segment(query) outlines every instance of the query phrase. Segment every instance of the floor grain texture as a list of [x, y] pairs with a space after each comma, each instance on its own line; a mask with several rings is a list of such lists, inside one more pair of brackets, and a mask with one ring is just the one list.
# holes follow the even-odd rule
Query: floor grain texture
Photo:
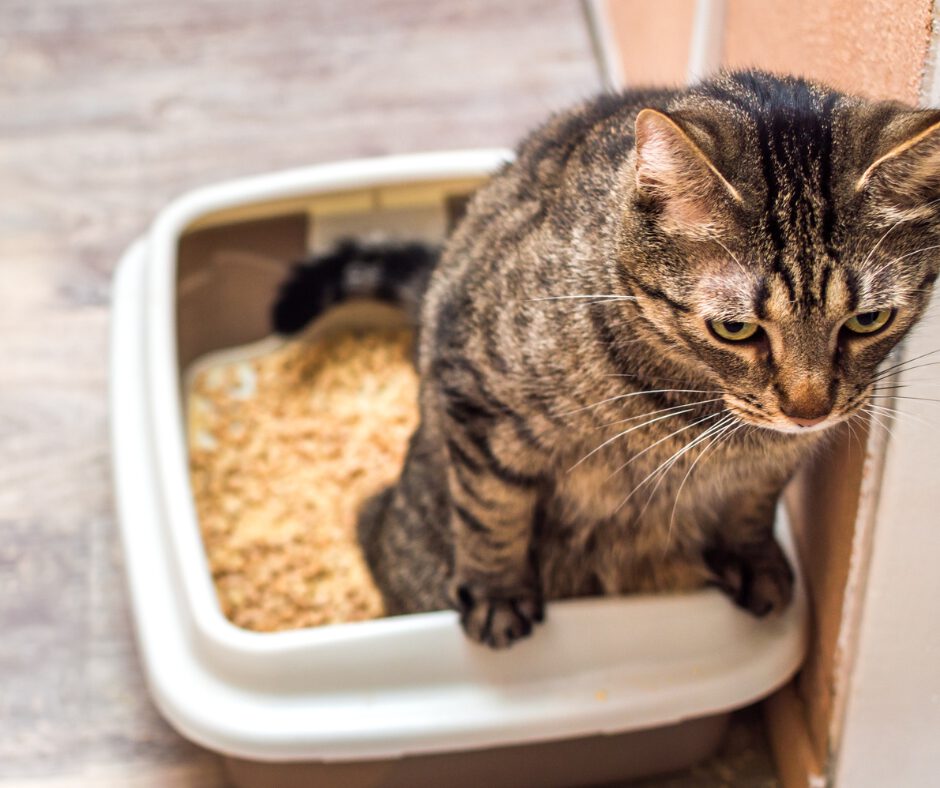
[[476, 2], [280, 0], [0, 0], [0, 397], [0, 786], [224, 786], [219, 758], [183, 740], [163, 722], [149, 700], [136, 655], [123, 580], [111, 493], [107, 424], [107, 339], [109, 283], [121, 251], [171, 198], [188, 189], [217, 180], [350, 157], [423, 150], [511, 144], [550, 112], [594, 91], [600, 84], [579, 4], [561, 1]]

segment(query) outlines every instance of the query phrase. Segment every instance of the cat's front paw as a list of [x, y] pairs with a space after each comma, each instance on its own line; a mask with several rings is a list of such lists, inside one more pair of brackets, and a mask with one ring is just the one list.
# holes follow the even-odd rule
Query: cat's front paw
[[704, 552], [704, 560], [714, 574], [715, 583], [731, 597], [736, 604], [759, 617], [784, 610], [790, 603], [793, 595], [794, 575], [787, 558], [775, 540], [771, 539], [766, 543], [744, 547], [731, 546], [711, 547]]
[[534, 589], [522, 586], [510, 589], [494, 587], [484, 581], [454, 578], [450, 587], [450, 594], [454, 604], [459, 613], [462, 626], [468, 638], [496, 649], [507, 648], [517, 640], [529, 636], [535, 623], [540, 623], [545, 616], [541, 595]]

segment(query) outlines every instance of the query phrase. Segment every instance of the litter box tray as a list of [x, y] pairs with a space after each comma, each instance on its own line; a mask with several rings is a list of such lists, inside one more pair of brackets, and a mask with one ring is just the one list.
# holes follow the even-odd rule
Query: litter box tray
[[[212, 585], [189, 484], [181, 373], [197, 356], [265, 337], [269, 304], [293, 260], [340, 237], [373, 233], [438, 241], [457, 218], [472, 188], [510, 156], [507, 152], [483, 150], [354, 161], [238, 181], [191, 193], [171, 204], [122, 260], [115, 278], [111, 357], [111, 410], [115, 484], [128, 580], [140, 650], [153, 698], [165, 717], [187, 738], [230, 757], [231, 773], [241, 785], [430, 785], [446, 773], [448, 785], [564, 785], [616, 780], [685, 767], [715, 749], [730, 711], [765, 696], [793, 676], [805, 651], [807, 606], [799, 581], [793, 605], [780, 617], [760, 621], [737, 609], [720, 592], [561, 601], [549, 604], [546, 624], [507, 652], [494, 652], [466, 640], [452, 611], [264, 634], [238, 628], [223, 616]], [[366, 325], [380, 314], [364, 305], [350, 319]]]

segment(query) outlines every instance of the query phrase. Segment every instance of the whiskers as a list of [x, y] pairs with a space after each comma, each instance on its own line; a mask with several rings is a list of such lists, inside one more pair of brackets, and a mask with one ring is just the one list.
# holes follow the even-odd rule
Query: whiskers
[[[645, 419], [641, 424], [634, 425], [618, 432], [591, 450], [567, 469], [569, 473], [603, 449], [629, 434], [661, 421], [693, 413], [696, 409], [722, 400], [722, 396], [696, 400], [650, 411], [601, 424], [598, 429]], [[630, 392], [606, 398], [600, 401], [557, 415], [562, 416], [570, 416], [610, 404], [638, 397], [668, 394], [714, 394], [723, 395], [722, 391], [714, 390], [682, 389], [656, 389]], [[657, 441], [643, 451], [647, 451], [662, 441]], [[684, 427], [681, 431], [695, 425]]]
[[[673, 437], [706, 422], [719, 417], [724, 411], [718, 413], [709, 415], [694, 421], [689, 424], [666, 435], [652, 443], [646, 446], [641, 450], [633, 455], [626, 461], [608, 475], [607, 481], [624, 470], [634, 462], [656, 447]], [[626, 503], [630, 496], [628, 496], [621, 504], [617, 511]]]
[[849, 418], [849, 423], [857, 419], [864, 422], [867, 418], [867, 423], [881, 428], [891, 437], [893, 434], [890, 424], [885, 421], [884, 415], [868, 408], [868, 406], [863, 406]]
[[687, 440], [639, 481], [617, 506], [613, 513], [620, 512], [636, 494], [652, 483], [652, 487], [642, 509], [635, 519], [640, 519], [654, 498], [657, 491], [669, 473], [683, 458], [698, 448], [702, 449], [685, 472], [677, 490], [669, 527], [670, 534], [680, 495], [696, 466], [708, 452], [728, 441], [741, 429], [749, 425], [723, 406], [717, 412], [696, 416], [696, 409], [724, 401], [725, 392], [714, 390], [680, 389], [662, 389], [660, 390], [633, 392], [608, 398], [572, 412], [578, 412], [631, 397], [661, 393], [717, 395], [607, 422], [600, 427], [630, 424], [626, 429], [619, 431], [599, 444], [573, 464], [568, 470], [572, 471], [602, 450], [628, 435], [675, 417], [692, 417], [692, 421], [683, 424], [641, 447], [624, 462], [606, 476], [605, 481], [609, 481], [658, 447], [684, 433], [705, 426], [695, 436]]
[[568, 469], [568, 473], [572, 471], [583, 463], [592, 456], [610, 444], [628, 434], [662, 420], [671, 418], [688, 413], [691, 413], [694, 409], [690, 407], [673, 413], [669, 413], [652, 418], [641, 424], [631, 427], [616, 434], [599, 445], [585, 455]]
[[[904, 382], [895, 382], [898, 377], [915, 371], [940, 365], [940, 360], [936, 359], [940, 349], [935, 349], [894, 364], [876, 373], [869, 382], [870, 390], [866, 398], [865, 407], [880, 407], [887, 408], [901, 415], [914, 415], [874, 401], [878, 400], [939, 403], [940, 398], [921, 395], [921, 388], [929, 388], [940, 386], [940, 380], [924, 381], [916, 381], [908, 379]], [[901, 393], [902, 389], [909, 393]]]
[[670, 521], [664, 546], [664, 554], [668, 548], [670, 543], [680, 497], [684, 487], [696, 466], [705, 456], [711, 448], [728, 441], [740, 430], [750, 425], [734, 420], [732, 422], [719, 425], [717, 432], [712, 434], [708, 443], [693, 461], [686, 472], [677, 490], [670, 517]]
[[577, 408], [573, 410], [556, 414], [560, 416], [568, 416], [597, 408], [607, 404], [639, 396], [648, 396], [660, 394], [723, 394], [723, 392], [715, 390], [711, 391], [707, 390], [683, 389], [655, 389], [651, 390], [643, 390], [612, 396], [591, 404]]
[[613, 426], [618, 424], [636, 420], [642, 418], [660, 413], [698, 406], [722, 401], [723, 397], [716, 397], [703, 400], [699, 400], [692, 403], [678, 405], [639, 415], [625, 418], [603, 424], [598, 429], [609, 426]]
[[[937, 423], [925, 418], [919, 414], [878, 403], [867, 401], [859, 410], [865, 413], [874, 420], [876, 424], [882, 427], [891, 435], [890, 423], [895, 422], [901, 423], [910, 420], [931, 428], [937, 428]], [[940, 402], [940, 400], [936, 400], [920, 398], [909, 398], [932, 402]]]
[[[892, 231], [909, 220], [908, 216], [903, 216], [890, 226], [873, 246], [862, 263], [862, 267], [866, 266], [870, 261], [878, 249]], [[921, 207], [927, 208], [940, 202], [940, 198], [928, 202]]]
[[912, 366], [914, 363], [933, 356], [940, 353], [940, 348], [935, 350], [920, 354], [904, 361], [895, 364], [877, 372], [869, 381], [869, 385], [918, 369], [922, 369], [931, 366], [940, 365], [940, 360], [935, 360]]
[[[640, 490], [647, 484], [655, 478], [656, 482], [651, 490], [643, 507], [634, 519], [636, 521], [640, 520], [653, 499], [659, 487], [672, 468], [689, 452], [704, 442], [724, 435], [724, 430], [736, 424], [741, 424], [732, 414], [723, 411], [710, 417], [697, 421], [685, 429], [695, 426], [711, 418], [722, 418], [691, 440], [687, 442], [656, 467], [637, 484], [620, 503], [616, 511], [620, 511], [632, 498]], [[624, 468], [652, 447], [648, 447], [644, 451], [637, 454], [621, 467], [618, 471]], [[684, 484], [696, 462], [693, 461], [682, 484]], [[677, 434], [685, 430], [679, 430], [666, 437]], [[681, 484], [677, 494], [676, 503], [678, 503], [678, 494], [681, 490]], [[700, 459], [704, 455], [704, 451], [696, 460]]]
[[879, 371], [870, 379], [868, 391], [852, 402], [853, 406], [857, 405], [857, 411], [850, 416], [847, 422], [851, 425], [853, 421], [866, 419], [871, 424], [884, 430], [889, 436], [893, 436], [892, 426], [910, 421], [933, 428], [938, 427], [937, 423], [925, 418], [921, 414], [893, 406], [904, 402], [921, 403], [940, 403], [940, 398], [926, 396], [922, 396], [921, 387], [929, 388], [940, 386], [940, 380], [930, 381], [915, 381], [907, 379], [904, 383], [895, 382], [898, 377], [917, 370], [940, 365], [940, 361], [935, 358], [940, 349], [935, 349], [894, 364]]
[[636, 302], [637, 297], [619, 294], [571, 294], [569, 295], [547, 296], [534, 298], [524, 299], [524, 303], [538, 303], [564, 301], [572, 301], [580, 305], [585, 305], [630, 302]]

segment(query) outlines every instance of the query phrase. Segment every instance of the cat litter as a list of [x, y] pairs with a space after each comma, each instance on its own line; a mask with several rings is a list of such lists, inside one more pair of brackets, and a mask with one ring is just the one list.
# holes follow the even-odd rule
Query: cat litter
[[294, 340], [260, 354], [250, 347], [201, 359], [189, 376], [187, 420], [192, 487], [209, 565], [223, 612], [236, 625], [260, 632], [376, 618], [383, 614], [382, 604], [355, 539], [356, 514], [363, 501], [396, 480], [409, 437], [417, 425], [417, 377], [410, 360], [412, 336], [408, 330], [373, 330], [347, 333], [314, 341]]

